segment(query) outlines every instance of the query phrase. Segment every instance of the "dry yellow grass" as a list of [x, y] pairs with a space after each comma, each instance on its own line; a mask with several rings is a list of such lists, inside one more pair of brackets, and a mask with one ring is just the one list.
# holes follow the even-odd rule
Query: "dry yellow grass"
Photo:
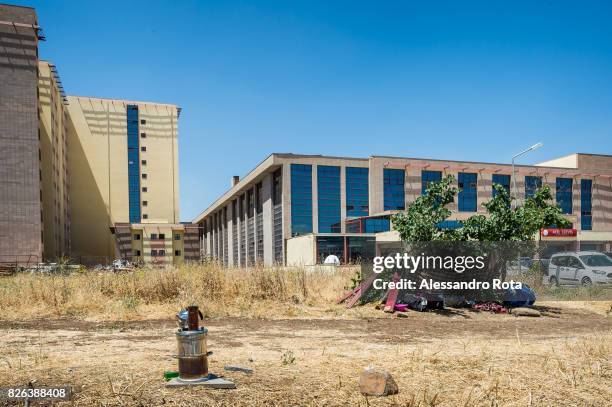
[[[64, 276], [20, 274], [0, 280], [0, 386], [23, 385], [35, 378], [38, 385], [70, 384], [77, 391], [74, 401], [66, 405], [101, 406], [207, 405], [216, 406], [479, 406], [607, 406], [612, 398], [612, 371], [610, 361], [612, 346], [612, 321], [606, 315], [611, 303], [546, 303], [542, 318], [520, 318], [461, 309], [427, 313], [409, 312], [407, 318], [397, 319], [368, 305], [349, 310], [334, 303], [357, 269], [340, 269], [335, 273], [309, 272], [299, 269], [224, 269], [211, 265], [160, 270], [140, 270], [125, 274], [101, 274], [91, 271]], [[164, 370], [176, 368], [173, 314], [187, 304], [198, 303], [208, 318], [204, 323], [209, 329], [209, 349], [214, 350], [210, 371], [223, 374], [223, 364], [250, 365], [255, 371], [254, 375], [226, 374], [237, 382], [237, 390], [166, 389], [161, 378]], [[357, 389], [359, 371], [371, 364], [391, 371], [399, 385], [400, 393], [390, 398], [364, 398]]]
[[133, 272], [118, 274], [89, 270], [68, 275], [45, 275], [24, 273], [0, 279], [0, 307], [3, 311], [2, 319], [18, 319], [36, 317], [71, 317], [107, 320], [152, 319], [172, 317], [178, 309], [189, 304], [198, 304], [206, 316], [280, 317], [285, 316], [308, 316], [321, 313], [341, 311], [342, 307], [335, 307], [335, 301], [356, 272], [356, 268], [338, 268], [336, 272], [306, 272], [302, 269], [261, 268], [239, 269], [226, 269], [213, 265], [195, 265], [163, 269], [139, 269]]
[[[513, 316], [500, 315], [450, 324], [441, 315], [416, 313], [411, 315], [428, 319], [431, 324], [456, 325], [456, 331], [434, 335], [410, 332], [412, 327], [420, 325], [418, 319], [378, 320], [373, 331], [368, 329], [366, 322], [335, 320], [314, 322], [308, 320], [258, 321], [228, 318], [209, 324], [209, 349], [215, 351], [209, 366], [212, 372], [226, 375], [237, 383], [237, 390], [169, 389], [164, 387], [162, 372], [176, 367], [174, 337], [172, 324], [140, 325], [122, 328], [81, 329], [69, 323], [53, 329], [22, 329], [0, 330], [0, 386], [23, 384], [35, 378], [38, 385], [70, 384], [76, 392], [72, 406], [195, 406], [399, 406], [403, 407], [464, 406], [588, 406], [607, 407], [612, 396], [610, 358], [612, 347], [612, 335], [610, 331], [596, 333], [574, 326], [569, 318], [557, 328], [566, 328], [563, 335], [551, 327], [537, 329], [519, 325]], [[391, 371], [399, 386], [400, 394], [385, 398], [365, 398], [358, 391], [358, 375], [369, 364]], [[247, 365], [255, 370], [252, 375], [223, 371], [225, 364]], [[545, 319], [531, 319], [522, 323], [544, 324]], [[293, 358], [282, 357], [291, 353]]]

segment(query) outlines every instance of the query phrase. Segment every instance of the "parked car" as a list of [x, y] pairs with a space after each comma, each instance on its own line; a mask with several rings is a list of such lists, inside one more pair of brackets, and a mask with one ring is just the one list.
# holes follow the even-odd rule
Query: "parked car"
[[612, 283], [612, 259], [601, 252], [591, 251], [581, 251], [577, 252], [562, 252], [552, 255], [545, 280], [549, 283], [555, 285], [578, 285], [589, 286], [595, 284], [607, 284]]

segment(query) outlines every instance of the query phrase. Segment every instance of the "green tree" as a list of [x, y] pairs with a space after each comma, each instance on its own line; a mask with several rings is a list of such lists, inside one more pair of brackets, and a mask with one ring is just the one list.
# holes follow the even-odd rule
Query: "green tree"
[[486, 215], [476, 214], [463, 221], [461, 227], [456, 229], [446, 229], [439, 227], [440, 223], [448, 219], [452, 212], [446, 206], [453, 202], [459, 190], [455, 185], [455, 179], [451, 174], [439, 181], [428, 185], [427, 193], [419, 197], [403, 212], [397, 214], [392, 217], [393, 228], [398, 231], [403, 242], [454, 241], [478, 241], [495, 242], [514, 241], [518, 242], [533, 241], [536, 234], [540, 229], [553, 226], [567, 229], [571, 224], [563, 215], [561, 209], [554, 203], [550, 188], [546, 185], [538, 189], [533, 196], [526, 199], [523, 205], [511, 206], [513, 199], [505, 188], [495, 183], [496, 196], [482, 205], [486, 210]]
[[[560, 208], [555, 204], [549, 187], [545, 185], [537, 190], [532, 197], [527, 198], [523, 205], [512, 205], [513, 199], [505, 188], [497, 184], [493, 186], [496, 192], [495, 197], [483, 204], [487, 214], [476, 214], [461, 222], [461, 227], [454, 229], [447, 229], [440, 227], [440, 223], [448, 219], [452, 212], [446, 206], [454, 201], [459, 190], [455, 185], [455, 178], [449, 174], [439, 182], [429, 184], [426, 193], [418, 198], [403, 212], [397, 214], [392, 217], [393, 228], [399, 232], [401, 239], [407, 247], [411, 246], [412, 250], [419, 252], [425, 247], [432, 247], [425, 242], [473, 242], [473, 244], [461, 245], [461, 250], [477, 250], [483, 248], [475, 242], [494, 242], [485, 246], [490, 249], [494, 247], [497, 255], [489, 259], [492, 265], [491, 270], [497, 270], [505, 279], [506, 269], [506, 259], [514, 259], [520, 256], [533, 255], [536, 249], [534, 238], [540, 229], [553, 226], [564, 228], [570, 227], [570, 222], [564, 217]], [[436, 244], [437, 249], [453, 246]]]

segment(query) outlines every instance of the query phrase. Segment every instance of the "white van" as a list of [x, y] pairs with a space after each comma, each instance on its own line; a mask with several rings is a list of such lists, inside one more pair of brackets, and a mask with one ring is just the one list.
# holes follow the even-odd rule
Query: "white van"
[[563, 252], [552, 255], [549, 264], [547, 278], [549, 283], [555, 285], [578, 285], [589, 286], [595, 284], [607, 284], [612, 283], [612, 259], [602, 253], [594, 251], [580, 251], [578, 252]]

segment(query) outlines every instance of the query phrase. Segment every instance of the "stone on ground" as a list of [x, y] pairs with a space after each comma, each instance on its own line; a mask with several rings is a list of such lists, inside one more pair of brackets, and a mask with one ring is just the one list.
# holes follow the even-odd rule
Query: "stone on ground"
[[368, 396], [386, 396], [398, 393], [398, 387], [391, 374], [383, 370], [376, 370], [372, 368], [367, 368], [360, 375], [359, 385], [361, 394]]
[[511, 314], [515, 316], [525, 316], [536, 317], [540, 317], [541, 315], [540, 311], [534, 309], [522, 307], [518, 308], [515, 308], [511, 310]]

